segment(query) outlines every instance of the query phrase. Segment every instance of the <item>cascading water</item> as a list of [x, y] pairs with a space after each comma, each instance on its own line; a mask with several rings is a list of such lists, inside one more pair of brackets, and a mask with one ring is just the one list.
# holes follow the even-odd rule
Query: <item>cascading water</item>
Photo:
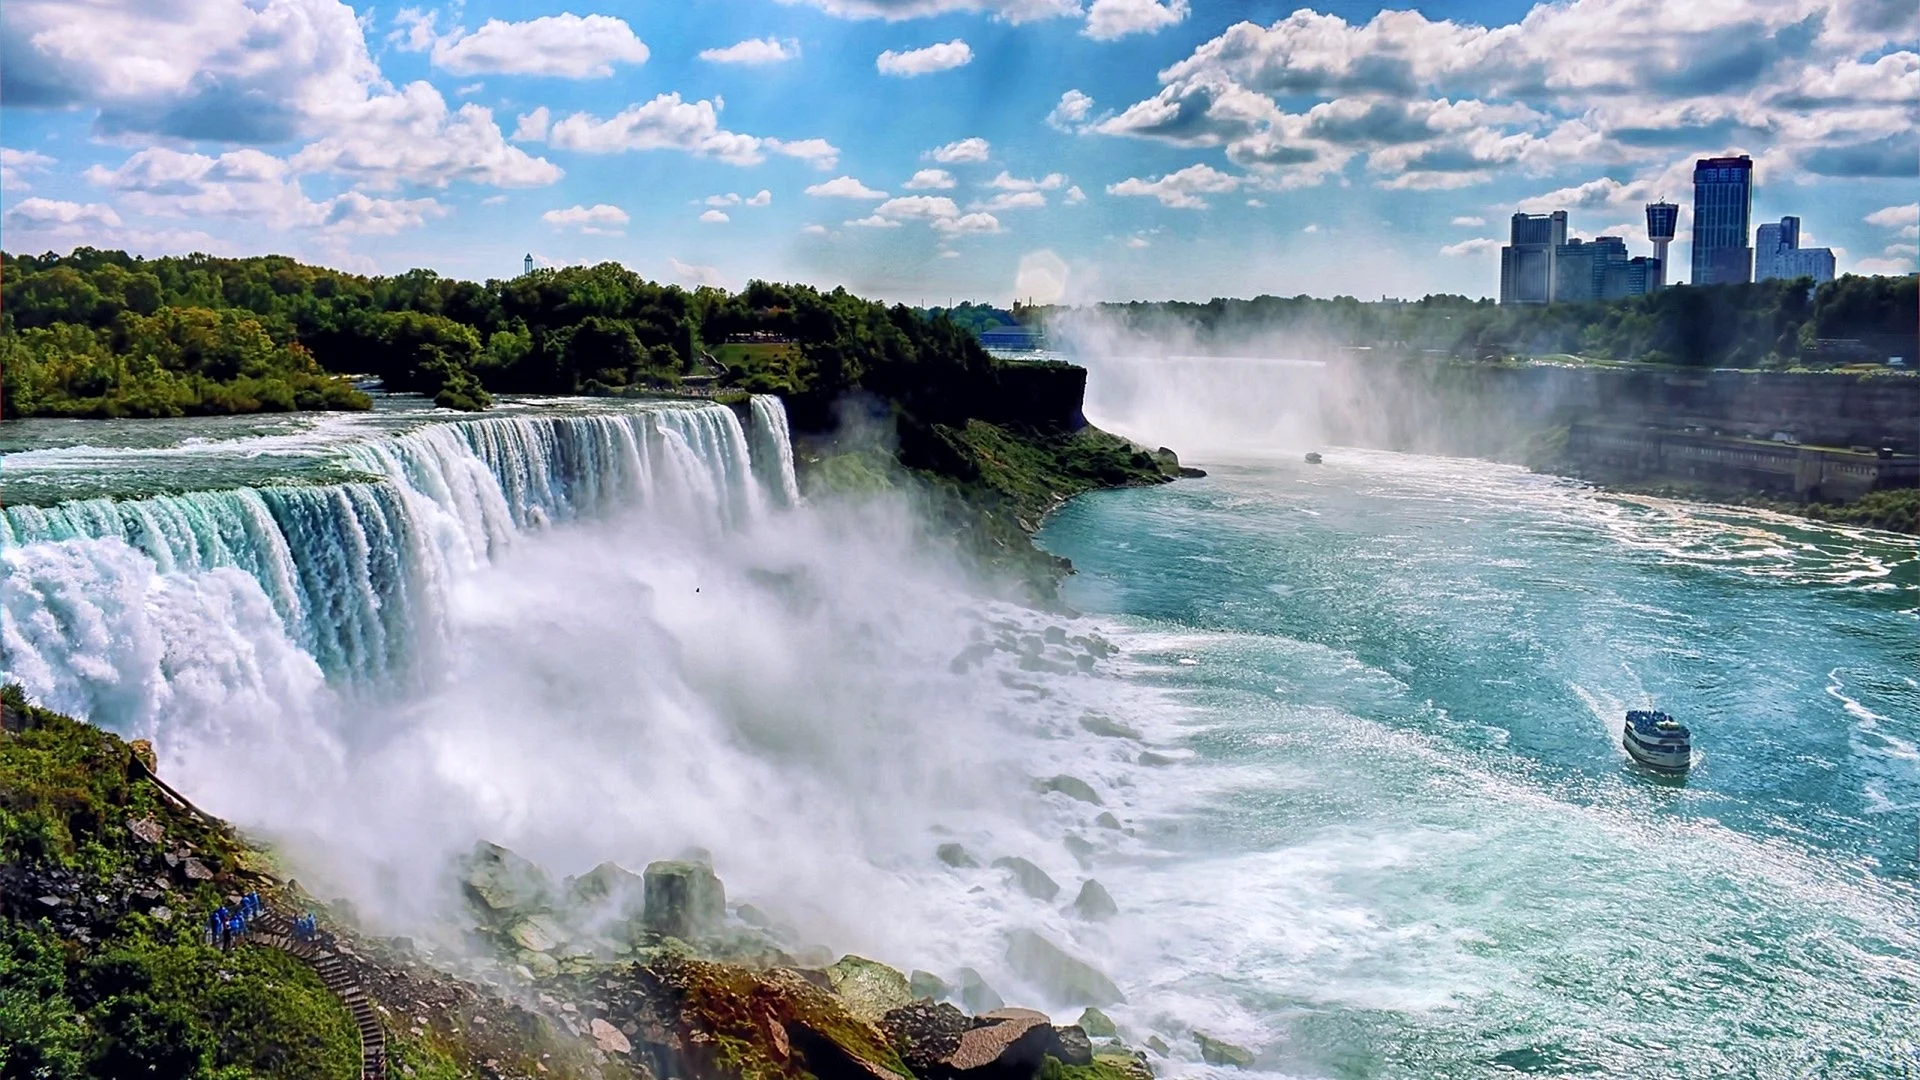
[[[128, 589], [156, 575], [177, 585], [227, 569], [251, 578], [290, 640], [336, 685], [377, 688], [407, 675], [421, 649], [432, 649], [444, 634], [444, 598], [455, 580], [494, 560], [526, 532], [634, 506], [673, 517], [681, 526], [715, 533], [745, 524], [769, 506], [791, 505], [795, 488], [784, 413], [777, 398], [754, 398], [756, 463], [736, 415], [723, 406], [652, 405], [607, 411], [509, 415], [427, 424], [385, 437], [351, 439], [321, 451], [353, 479], [169, 493], [145, 493], [8, 507], [0, 517], [0, 544], [5, 548], [5, 674], [50, 706], [124, 728], [151, 714], [161, 657], [115, 650], [150, 636], [126, 631]], [[231, 451], [238, 457], [258, 449], [244, 440]]]

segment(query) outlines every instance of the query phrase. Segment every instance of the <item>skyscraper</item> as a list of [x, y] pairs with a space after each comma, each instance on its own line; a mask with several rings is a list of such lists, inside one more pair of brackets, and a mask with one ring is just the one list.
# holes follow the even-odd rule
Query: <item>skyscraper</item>
[[1548, 214], [1514, 213], [1510, 228], [1510, 244], [1501, 250], [1501, 304], [1544, 304], [1553, 301], [1556, 276], [1556, 252], [1566, 242], [1567, 214], [1564, 210]]
[[1654, 279], [1644, 291], [1653, 291], [1665, 285], [1668, 277], [1669, 260], [1668, 247], [1676, 233], [1679, 208], [1676, 204], [1663, 201], [1645, 206], [1648, 226], [1648, 234], [1654, 248], [1654, 257], [1659, 263], [1653, 269]]
[[1835, 258], [1830, 248], [1803, 248], [1799, 247], [1800, 231], [1800, 218], [1786, 215], [1780, 222], [1759, 225], [1755, 249], [1754, 280], [1811, 278], [1816, 284], [1832, 281], [1835, 269]]
[[1698, 285], [1745, 283], [1752, 281], [1753, 249], [1749, 246], [1752, 191], [1752, 159], [1747, 155], [1697, 160], [1694, 172], [1694, 216], [1692, 242], [1692, 283]]

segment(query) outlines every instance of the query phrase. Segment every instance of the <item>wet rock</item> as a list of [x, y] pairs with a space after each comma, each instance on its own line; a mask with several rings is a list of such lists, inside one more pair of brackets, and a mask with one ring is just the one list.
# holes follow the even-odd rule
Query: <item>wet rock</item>
[[992, 866], [1009, 871], [1024, 892], [1043, 901], [1052, 901], [1060, 891], [1060, 886], [1037, 865], [1021, 857], [1009, 856], [993, 860]]
[[1115, 1038], [1118, 1034], [1116, 1024], [1100, 1010], [1094, 1007], [1088, 1007], [1082, 1013], [1077, 1023], [1089, 1036], [1103, 1038]]
[[1105, 811], [1094, 819], [1096, 824], [1103, 828], [1114, 830], [1120, 830], [1122, 825], [1119, 819], [1110, 811]]
[[1065, 1004], [1102, 1006], [1125, 1002], [1126, 998], [1111, 980], [1091, 965], [1072, 956], [1037, 933], [1025, 929], [1009, 932], [1006, 959], [1017, 974], [1044, 990], [1051, 999]]
[[184, 875], [191, 881], [211, 881], [215, 875], [198, 857], [186, 857], [181, 864]]
[[1104, 1066], [1128, 1080], [1154, 1080], [1155, 1074], [1144, 1052], [1129, 1051], [1123, 1048], [1107, 1048], [1096, 1051], [1094, 1055], [1095, 1064]]
[[1206, 1063], [1219, 1067], [1249, 1068], [1255, 1063], [1255, 1055], [1250, 1051], [1235, 1044], [1211, 1037], [1195, 1030], [1193, 1035], [1202, 1057]]
[[550, 978], [559, 974], [561, 969], [559, 962], [546, 953], [528, 950], [522, 950], [514, 954], [514, 962], [523, 968], [529, 977], [536, 980]]
[[953, 992], [953, 988], [944, 980], [932, 973], [916, 969], [910, 973], [908, 980], [910, 993], [917, 999], [946, 1000]]
[[1057, 792], [1079, 801], [1101, 806], [1102, 800], [1092, 787], [1084, 781], [1069, 775], [1061, 774], [1036, 783], [1037, 789], [1043, 793]]
[[743, 904], [736, 910], [736, 915], [744, 924], [757, 929], [771, 929], [773, 925], [772, 918], [752, 904]]
[[1054, 1028], [1058, 1049], [1053, 1055], [1066, 1065], [1081, 1066], [1092, 1065], [1094, 1058], [1092, 1043], [1088, 1033], [1080, 1026], [1060, 1026]]
[[1145, 1042], [1146, 1046], [1162, 1056], [1170, 1056], [1171, 1048], [1157, 1035], [1150, 1035]]
[[936, 849], [936, 855], [942, 862], [951, 867], [958, 868], [966, 868], [975, 867], [979, 865], [961, 844], [956, 842], [947, 842], [939, 845]]
[[1102, 921], [1117, 914], [1119, 909], [1108, 892], [1096, 879], [1088, 879], [1083, 884], [1077, 897], [1072, 906], [1077, 916], [1090, 921]]
[[917, 1001], [890, 1011], [879, 1023], [879, 1028], [905, 1064], [918, 1077], [937, 1077], [942, 1075], [965, 1033], [973, 1027], [973, 1020], [953, 1005], [926, 1001]]
[[1177, 763], [1179, 759], [1150, 751], [1143, 751], [1138, 757], [1138, 763], [1147, 766], [1169, 766]]
[[725, 919], [724, 887], [709, 865], [688, 861], [661, 861], [649, 864], [644, 874], [644, 924], [649, 931], [688, 941], [719, 928]]
[[1079, 866], [1084, 869], [1090, 865], [1092, 856], [1097, 849], [1093, 843], [1076, 834], [1069, 834], [1063, 839], [1063, 844], [1074, 857]]
[[1089, 712], [1080, 719], [1080, 726], [1092, 734], [1104, 737], [1139, 740], [1143, 737], [1141, 733], [1130, 726], [1100, 714]]
[[564, 891], [568, 903], [575, 908], [586, 909], [596, 914], [624, 919], [640, 913], [644, 902], [643, 878], [610, 861], [601, 864], [584, 874], [565, 880]]
[[834, 993], [841, 999], [849, 1012], [863, 1020], [875, 1022], [892, 1010], [911, 1002], [914, 997], [906, 977], [896, 970], [877, 962], [848, 954], [826, 970]]
[[150, 816], [128, 819], [127, 826], [129, 833], [142, 842], [149, 844], [160, 844], [164, 838], [164, 832], [159, 822]]
[[1005, 1004], [1003, 1000], [974, 968], [961, 968], [958, 973], [961, 1005], [970, 1012], [980, 1014], [1003, 1008]]
[[518, 919], [507, 927], [506, 934], [519, 948], [536, 953], [546, 953], [554, 951], [567, 940], [567, 933], [557, 920], [547, 914], [536, 914]]
[[713, 855], [709, 849], [695, 845], [684, 847], [677, 857], [678, 861], [687, 862], [707, 867], [710, 871], [714, 866]]
[[1057, 626], [1050, 626], [1043, 631], [1043, 640], [1049, 645], [1064, 645], [1068, 639], [1064, 628]]
[[479, 841], [463, 862], [462, 892], [483, 917], [497, 923], [507, 921], [512, 914], [530, 910], [544, 905], [551, 890], [551, 881], [540, 867], [506, 848], [486, 841]]
[[589, 1031], [595, 1043], [602, 1052], [627, 1054], [631, 1052], [631, 1044], [628, 1038], [621, 1030], [605, 1020], [596, 1018], [590, 1022]]
[[1058, 1050], [1058, 1037], [1045, 1014], [1025, 1009], [1001, 1009], [975, 1018], [975, 1025], [961, 1035], [958, 1045], [942, 1064], [947, 1072], [976, 1075], [1031, 1076], [1049, 1053]]

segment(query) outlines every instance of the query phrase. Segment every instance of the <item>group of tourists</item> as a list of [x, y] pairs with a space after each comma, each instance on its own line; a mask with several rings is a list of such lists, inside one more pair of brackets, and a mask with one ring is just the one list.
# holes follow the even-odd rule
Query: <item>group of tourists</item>
[[251, 921], [257, 920], [266, 910], [266, 906], [257, 893], [251, 892], [242, 896], [233, 910], [223, 905], [210, 914], [206, 938], [207, 943], [229, 951], [236, 942], [244, 939]]
[[316, 916], [310, 913], [299, 916], [293, 918], [293, 932], [296, 939], [302, 942], [311, 942], [317, 939], [319, 935]]

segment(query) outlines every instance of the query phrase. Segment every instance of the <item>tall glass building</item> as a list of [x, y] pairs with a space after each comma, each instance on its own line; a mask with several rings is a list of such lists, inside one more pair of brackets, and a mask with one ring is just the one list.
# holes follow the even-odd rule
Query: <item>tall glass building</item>
[[1752, 191], [1752, 159], [1747, 155], [1697, 160], [1694, 172], [1694, 217], [1692, 241], [1692, 283], [1698, 285], [1745, 283], [1752, 281], [1753, 255], [1750, 226]]

